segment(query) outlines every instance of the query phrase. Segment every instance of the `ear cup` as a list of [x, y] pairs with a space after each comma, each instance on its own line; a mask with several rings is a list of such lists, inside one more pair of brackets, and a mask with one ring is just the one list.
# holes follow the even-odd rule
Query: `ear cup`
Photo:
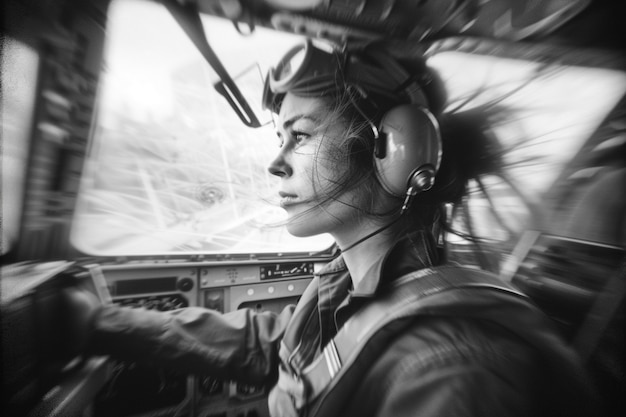
[[394, 107], [384, 115], [379, 128], [380, 138], [383, 142], [383, 158], [375, 157], [375, 165], [378, 178], [385, 190], [397, 197], [404, 197], [410, 185], [411, 179], [417, 176], [430, 178], [421, 191], [425, 190], [431, 187], [441, 159], [441, 139], [437, 119], [424, 107], [417, 104], [409, 104]]

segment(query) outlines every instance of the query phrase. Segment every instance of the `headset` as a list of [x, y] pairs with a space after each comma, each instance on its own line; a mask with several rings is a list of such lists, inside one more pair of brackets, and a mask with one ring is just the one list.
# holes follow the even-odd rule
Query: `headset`
[[[381, 185], [387, 192], [396, 197], [405, 197], [404, 212], [414, 195], [429, 190], [434, 186], [435, 177], [441, 162], [441, 136], [438, 121], [428, 109], [428, 100], [422, 89], [414, 79], [397, 61], [381, 51], [369, 51], [369, 56], [379, 63], [385, 74], [395, 86], [401, 86], [404, 94], [409, 100], [411, 104], [403, 104], [392, 108], [385, 113], [378, 128], [374, 133], [375, 139], [374, 162], [376, 175]], [[364, 67], [363, 63], [359, 62], [358, 67]], [[397, 92], [398, 87], [394, 87], [392, 91]], [[368, 72], [372, 71], [370, 64]]]

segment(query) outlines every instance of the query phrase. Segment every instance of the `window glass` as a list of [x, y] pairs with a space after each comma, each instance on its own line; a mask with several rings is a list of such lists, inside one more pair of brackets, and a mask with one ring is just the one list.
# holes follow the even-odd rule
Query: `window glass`
[[[447, 51], [434, 55], [428, 63], [440, 73], [448, 89], [450, 109], [460, 106], [467, 110], [486, 103], [496, 103], [507, 111], [492, 128], [499, 144], [504, 164], [500, 174], [482, 177], [482, 185], [476, 182], [470, 183], [470, 193], [464, 207], [457, 210], [453, 227], [458, 231], [482, 238], [483, 242], [490, 243], [495, 252], [508, 253], [523, 231], [532, 226], [532, 221], [540, 221], [545, 197], [568, 163], [573, 159], [626, 92], [626, 73], [602, 68], [562, 65], [541, 63], [483, 55]], [[450, 239], [454, 244], [467, 244], [468, 240], [451, 234]], [[468, 225], [462, 217], [467, 213], [473, 222]]]
[[[86, 162], [72, 235], [73, 244], [83, 252], [100, 255], [143, 255], [189, 253], [221, 254], [253, 253], [314, 252], [328, 248], [333, 243], [329, 235], [306, 238], [293, 238], [284, 227], [285, 215], [277, 203], [278, 179], [267, 172], [267, 166], [278, 151], [276, 135], [272, 124], [258, 129], [247, 128], [213, 87], [218, 77], [165, 8], [156, 3], [124, 0], [112, 4], [108, 17], [106, 50], [91, 148]], [[229, 21], [203, 17], [204, 26], [210, 43], [231, 75], [243, 77], [248, 88], [257, 87], [255, 101], [261, 102], [262, 74], [301, 38], [258, 28], [250, 35], [242, 36]]]
[[22, 210], [25, 179], [31, 126], [35, 103], [34, 103], [39, 57], [33, 49], [22, 43], [6, 36], [2, 43], [1, 76], [2, 86], [1, 151], [1, 161], [2, 177], [0, 198], [2, 206], [0, 231], [2, 235], [1, 254], [7, 253], [15, 243], [18, 237]]

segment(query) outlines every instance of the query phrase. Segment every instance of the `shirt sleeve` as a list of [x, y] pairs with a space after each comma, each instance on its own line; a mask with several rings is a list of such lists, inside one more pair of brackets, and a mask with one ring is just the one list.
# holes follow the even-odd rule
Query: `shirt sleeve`
[[271, 383], [275, 380], [278, 366], [278, 347], [293, 311], [293, 306], [286, 307], [280, 314], [269, 312], [260, 313], [247, 309], [239, 310], [224, 314], [199, 307], [192, 307], [166, 312], [106, 306], [95, 315], [90, 346], [90, 353], [111, 355], [119, 359], [158, 366], [183, 373], [210, 375], [217, 378], [236, 380], [254, 384]]

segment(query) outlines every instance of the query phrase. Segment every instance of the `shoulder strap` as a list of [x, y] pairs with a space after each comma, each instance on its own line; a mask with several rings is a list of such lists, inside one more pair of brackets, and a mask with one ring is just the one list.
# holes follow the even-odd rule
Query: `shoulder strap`
[[[418, 270], [398, 279], [392, 289], [366, 306], [349, 319], [323, 350], [322, 354], [311, 364], [295, 376], [302, 382], [308, 404], [315, 404], [315, 411], [309, 415], [317, 415], [321, 408], [337, 410], [334, 405], [328, 404], [332, 392], [339, 386], [339, 382], [351, 384], [346, 378], [357, 359], [363, 364], [362, 354], [365, 350], [370, 361], [379, 356], [379, 349], [366, 348], [375, 334], [390, 324], [415, 315], [423, 308], [433, 304], [427, 302], [429, 298], [441, 293], [458, 289], [482, 287], [509, 293], [517, 297], [525, 296], [495, 276], [483, 271], [467, 268], [447, 266]], [[356, 379], [353, 374], [348, 380]]]

